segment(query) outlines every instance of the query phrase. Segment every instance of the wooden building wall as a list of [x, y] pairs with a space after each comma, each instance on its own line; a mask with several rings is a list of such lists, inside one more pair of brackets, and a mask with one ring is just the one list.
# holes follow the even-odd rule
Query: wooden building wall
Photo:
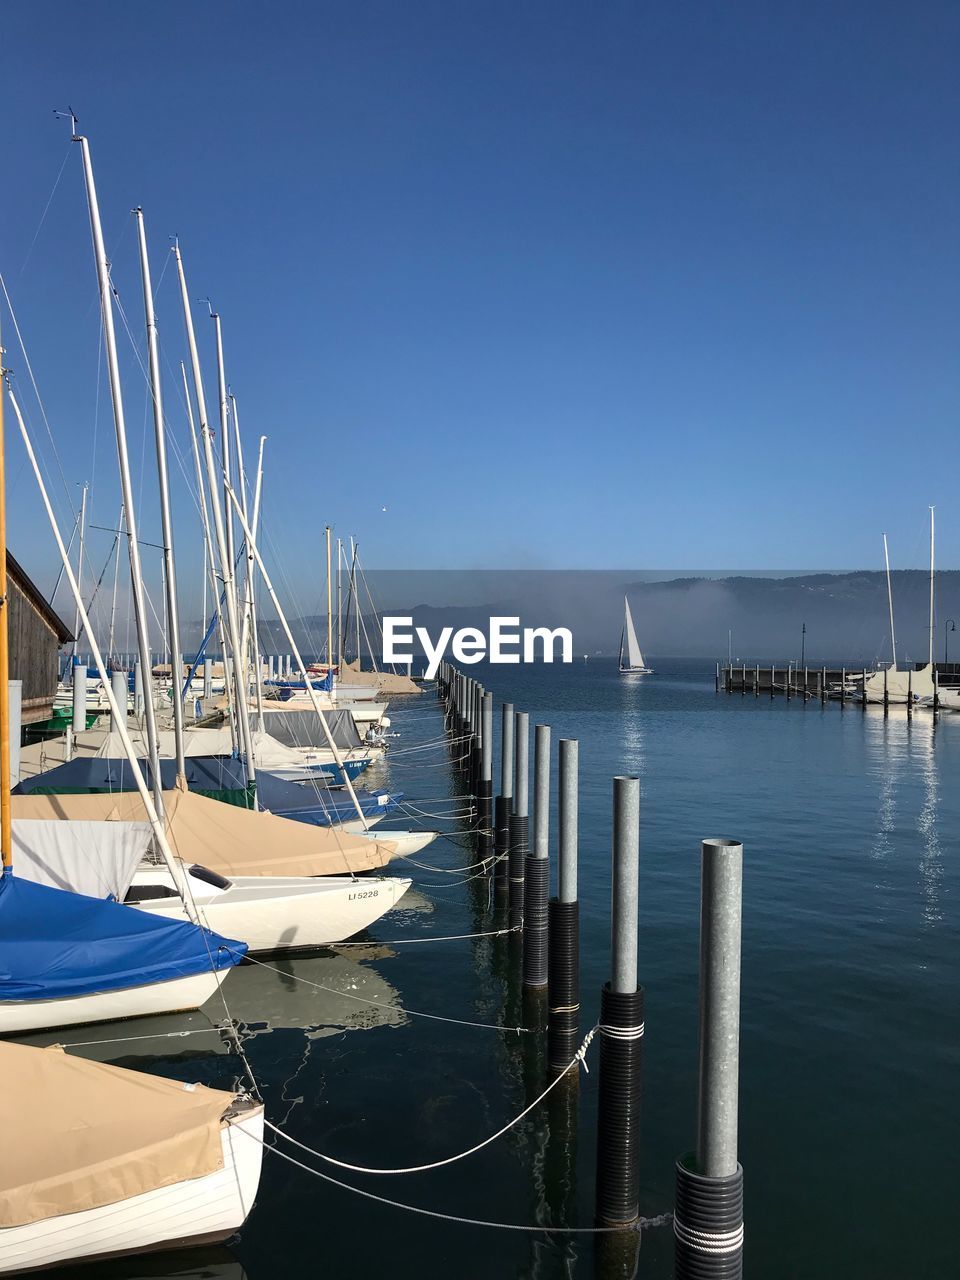
[[27, 578], [25, 584], [20, 577], [21, 571], [8, 557], [8, 621], [10, 678], [22, 680], [22, 723], [27, 724], [50, 716], [58, 682], [59, 652], [63, 630], [59, 635], [49, 610], [39, 608], [30, 591], [32, 585]]

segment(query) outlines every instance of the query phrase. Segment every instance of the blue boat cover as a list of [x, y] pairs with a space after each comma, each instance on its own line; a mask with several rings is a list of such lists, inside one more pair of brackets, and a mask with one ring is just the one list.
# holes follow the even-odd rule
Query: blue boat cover
[[247, 950], [245, 943], [227, 939], [186, 921], [170, 921], [113, 901], [96, 899], [45, 886], [4, 873], [0, 879], [0, 1001], [55, 999], [125, 989], [237, 965]]
[[[309, 823], [328, 826], [357, 818], [356, 810], [347, 791], [333, 791], [326, 787], [305, 783], [290, 782], [262, 770], [257, 773], [256, 789], [260, 806], [276, 815]], [[365, 816], [385, 815], [397, 809], [403, 793], [387, 794], [384, 804], [379, 802], [386, 793], [355, 789], [355, 793]]]
[[[276, 677], [262, 681], [264, 688], [274, 688], [280, 690], [288, 689], [292, 691], [305, 691], [307, 686], [305, 681], [301, 678], [292, 678]], [[333, 671], [328, 671], [325, 676], [310, 673], [310, 684], [313, 689], [322, 692], [331, 692], [333, 687]]]
[[[121, 792], [137, 790], [129, 762], [125, 759], [78, 758], [21, 781], [13, 790], [13, 794], [28, 794], [38, 791], [46, 793], [66, 792], [77, 789]], [[196, 756], [185, 759], [186, 780], [190, 790], [201, 791], [244, 790], [246, 783], [243, 766], [239, 760], [226, 756]], [[160, 766], [162, 788], [168, 790], [176, 786], [177, 764], [173, 759], [161, 759]], [[149, 780], [148, 762], [142, 759], [139, 763], [145, 777]]]

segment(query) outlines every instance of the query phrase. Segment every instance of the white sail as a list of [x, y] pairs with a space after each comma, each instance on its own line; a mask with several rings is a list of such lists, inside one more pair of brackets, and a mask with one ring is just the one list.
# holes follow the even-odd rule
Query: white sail
[[628, 601], [624, 596], [625, 616], [623, 639], [621, 647], [621, 669], [644, 669], [643, 657], [638, 642]]

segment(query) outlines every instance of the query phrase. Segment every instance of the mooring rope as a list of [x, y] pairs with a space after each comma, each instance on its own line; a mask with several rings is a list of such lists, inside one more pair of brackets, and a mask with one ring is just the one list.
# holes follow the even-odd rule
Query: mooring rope
[[[359, 1003], [401, 1012], [408, 1015], [450, 1024], [517, 1034], [530, 1033], [531, 1029], [520, 1026], [508, 1026], [464, 1020], [430, 1013], [358, 996], [317, 983], [303, 977], [277, 968], [249, 955], [243, 955], [248, 962], [276, 973], [286, 980], [292, 980], [339, 997], [353, 1000]], [[227, 946], [225, 949], [235, 955], [242, 955]]]
[[368, 941], [334, 943], [329, 945], [336, 948], [408, 945], [504, 936], [517, 932], [522, 932], [522, 926], [514, 926], [498, 930], [457, 935], [431, 936], [419, 938], [386, 940], [375, 939]]
[[493, 1134], [461, 1153], [421, 1165], [402, 1168], [378, 1168], [362, 1166], [343, 1161], [312, 1148], [292, 1137], [277, 1126], [265, 1120], [265, 1126], [301, 1150], [341, 1169], [362, 1174], [381, 1175], [400, 1175], [424, 1172], [450, 1165], [468, 1157], [488, 1146], [506, 1133], [522, 1120], [547, 1097], [566, 1075], [579, 1062], [587, 1072], [585, 1056], [598, 1029], [595, 1025], [588, 1033], [567, 1066], [524, 1110]]
[[612, 1226], [575, 1227], [503, 1223], [450, 1214], [400, 1202], [348, 1184], [307, 1165], [275, 1146], [237, 1126], [235, 1130], [252, 1141], [259, 1143], [263, 1148], [313, 1176], [367, 1199], [423, 1216], [465, 1225], [527, 1233], [595, 1235], [626, 1231], [635, 1232], [670, 1224], [673, 1220], [672, 1211], [652, 1217], [641, 1217], [631, 1224]]

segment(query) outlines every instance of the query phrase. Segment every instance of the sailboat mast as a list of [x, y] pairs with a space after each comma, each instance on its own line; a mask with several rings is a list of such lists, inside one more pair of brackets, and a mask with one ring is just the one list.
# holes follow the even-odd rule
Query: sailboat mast
[[255, 766], [246, 693], [242, 685], [239, 667], [239, 654], [240, 642], [232, 560], [228, 553], [226, 533], [220, 499], [220, 490], [214, 456], [203, 388], [201, 371], [183, 265], [179, 245], [175, 243], [174, 250], [177, 263], [185, 322], [192, 365], [195, 391], [200, 419], [200, 431], [203, 443], [210, 497], [227, 609], [228, 640], [234, 659], [238, 720], [248, 782], [255, 783]]
[[333, 661], [332, 632], [332, 564], [331, 526], [325, 525], [326, 547], [327, 591], [327, 658], [328, 666], [332, 667]]
[[[88, 485], [84, 483], [82, 491], [79, 532], [79, 546], [77, 575], [78, 581], [82, 584], [83, 565], [85, 542], [86, 511], [88, 492]], [[79, 613], [76, 613], [72, 657], [76, 659], [80, 627], [79, 622]]]
[[9, 683], [9, 649], [8, 620], [9, 610], [7, 590], [4, 413], [4, 394], [5, 372], [2, 366], [3, 347], [0, 343], [0, 849], [3, 869], [9, 869], [12, 864], [10, 748]]
[[120, 557], [120, 546], [122, 535], [124, 519], [124, 507], [121, 501], [114, 552], [116, 557], [108, 642], [108, 649], [107, 656], [112, 662], [115, 655], [115, 623]]
[[[258, 716], [260, 729], [264, 727], [263, 712], [263, 667], [260, 653], [256, 607], [255, 575], [255, 562], [253, 547], [248, 547], [249, 624], [252, 651], [255, 664], [255, 674]], [[262, 493], [264, 448], [267, 437], [261, 436], [259, 442], [257, 476], [255, 487], [251, 530], [255, 540], [258, 535], [259, 521]]]
[[172, 530], [158, 344], [158, 336], [143, 212], [139, 206], [134, 212], [137, 224], [148, 349], [148, 356], [160, 496], [166, 617], [172, 672], [171, 688], [174, 722], [175, 750], [178, 776], [184, 779], [186, 772], [184, 742], [184, 715], [181, 683], [183, 666], [180, 639], [179, 613]]
[[897, 670], [896, 648], [893, 603], [891, 577], [887, 537], [884, 532], [883, 540], [886, 574], [888, 601], [889, 617], [893, 664], [893, 669]]
[[88, 138], [74, 134], [74, 140], [80, 142], [104, 329], [104, 336], [116, 437], [121, 486], [126, 515], [131, 582], [142, 677], [148, 750], [154, 793], [158, 810], [162, 812], [162, 792], [146, 611], [136, 518], [129, 461], [112, 304], [112, 289], [103, 236]]
[[369, 831], [370, 823], [362, 809], [342, 755], [331, 732], [309, 674], [259, 550], [246, 523], [236, 495], [231, 486], [226, 491], [237, 513], [246, 538], [253, 549], [263, 582], [273, 604], [308, 694], [318, 718], [328, 746], [343, 777], [344, 784], [364, 829]]
[[338, 536], [337, 543], [337, 659], [338, 673], [342, 660], [343, 645], [342, 622], [342, 541]]
[[[102, 682], [112, 718], [131, 768], [131, 773], [153, 831], [157, 846], [180, 896], [189, 919], [195, 923], [199, 923], [195, 904], [187, 886], [182, 864], [174, 856], [165, 832], [161, 808], [155, 805], [132, 744], [126, 722], [126, 704], [122, 709], [116, 700], [102, 654], [100, 650], [73, 571], [20, 408], [11, 389], [9, 394], [22, 439], [61, 558], [67, 579], [75, 599], [87, 642]], [[0, 701], [5, 696], [0, 691]]]
[[930, 506], [930, 588], [929, 611], [929, 643], [928, 664], [932, 667], [934, 656], [934, 612], [935, 590], [935, 525], [934, 506]]
[[351, 534], [350, 540], [351, 548], [351, 561], [350, 594], [348, 598], [348, 612], [351, 599], [356, 613], [355, 626], [357, 670], [362, 668], [361, 657], [360, 639], [359, 596], [356, 589], [356, 568], [358, 545]]

